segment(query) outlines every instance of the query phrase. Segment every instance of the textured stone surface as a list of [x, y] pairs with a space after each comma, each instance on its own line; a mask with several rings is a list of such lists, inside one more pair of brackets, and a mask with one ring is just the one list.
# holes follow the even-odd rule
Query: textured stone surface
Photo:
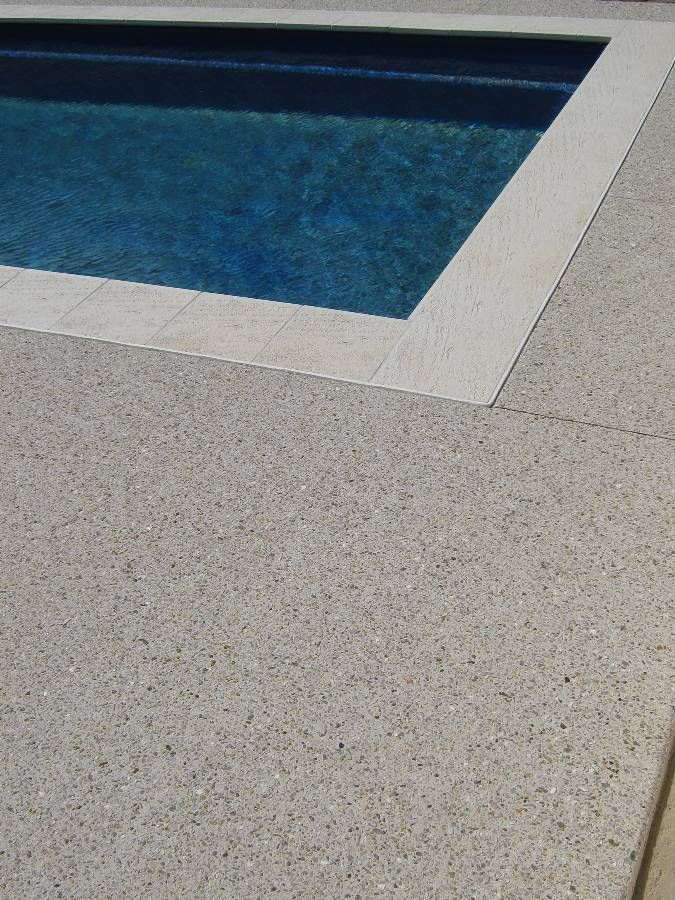
[[52, 328], [67, 313], [92, 294], [104, 283], [104, 279], [77, 275], [3, 267], [0, 278], [0, 323], [32, 328]]
[[674, 121], [675, 75], [671, 74], [598, 214], [498, 398], [498, 405], [627, 429], [672, 435], [674, 423], [672, 410], [673, 366], [672, 298], [675, 279], [675, 247], [673, 243], [674, 160], [675, 132]]
[[299, 307], [267, 300], [259, 300], [206, 293], [201, 293], [165, 327], [151, 339], [153, 346], [242, 360], [251, 360], [256, 356], [293, 315], [297, 314]]
[[62, 332], [133, 343], [147, 343], [192, 301], [199, 291], [144, 284], [137, 284], [109, 279], [87, 299], [57, 322], [55, 329]]
[[304, 306], [292, 317], [269, 344], [255, 357], [255, 361], [265, 364], [360, 380], [369, 380], [404, 329], [404, 321], [384, 317], [353, 314]]
[[[665, 440], [501, 410], [488, 410], [215, 361], [0, 329], [0, 552], [4, 561], [0, 583], [0, 894], [12, 897], [63, 896], [410, 897], [623, 897], [630, 889], [668, 749], [673, 593], [665, 572], [670, 445]], [[574, 329], [557, 315], [550, 326], [570, 351], [549, 361], [559, 379], [585, 365], [596, 403], [576, 408], [594, 421], [619, 370], [630, 401], [642, 366], [625, 337], [635, 328], [643, 345], [661, 341], [661, 305], [668, 301], [639, 233], [632, 238], [644, 255], [636, 275], [615, 275], [628, 256], [611, 226], [595, 239], [603, 305], [621, 313], [622, 291], [647, 278], [647, 301], [630, 294], [650, 323], [619, 317], [604, 333], [620, 365], [598, 366], [602, 329], [588, 320]], [[560, 2], [559, 14], [675, 18], [675, 4]], [[598, 301], [580, 253], [561, 286], [572, 317]], [[542, 13], [542, 2], [434, 4], [445, 12]], [[666, 431], [651, 388], [649, 368], [639, 422]], [[649, 228], [661, 196], [657, 182], [639, 227]], [[624, 227], [638, 207], [618, 200], [613, 209]], [[650, 118], [633, 152], [649, 146]], [[645, 346], [642, 359], [661, 359], [661, 351]], [[619, 199], [634, 201], [628, 177]], [[558, 408], [538, 398], [546, 417]], [[406, 9], [400, 0], [379, 7]]]
[[[626, 18], [667, 21], [675, 21], [675, 5], [670, 2], [625, 2], [621, 0], [557, 0], [554, 8], [542, 0], [423, 0], [414, 4], [407, 0], [362, 0], [358, 3], [353, 0], [315, 0], [292, 4], [269, 0], [250, 0], [246, 7], [255, 8], [351, 10], [358, 9], [374, 11], [455, 13], [540, 16], [553, 13], [557, 16], [573, 16], [600, 18]], [[161, 4], [150, 2], [141, 3], [135, 0], [134, 6], [150, 5], [193, 7], [222, 7], [227, 5], [218, 0], [162, 0]], [[93, 5], [84, 0], [75, 0], [68, 5]], [[14, 2], [0, 0], [1, 5], [16, 6]], [[35, 7], [50, 5], [46, 3], [34, 3]], [[94, 6], [116, 5], [98, 2]]]
[[665, 506], [670, 454], [667, 441], [207, 360], [43, 335], [0, 330], [3, 556], [2, 648], [4, 708], [0, 763], [5, 853], [0, 884], [8, 896], [98, 896], [174, 895], [281, 896], [513, 897], [618, 896], [628, 886], [665, 751], [669, 726], [668, 583], [662, 564], [667, 537]]
[[674, 339], [672, 325], [672, 299], [675, 280], [675, 254], [673, 250], [673, 204], [667, 190], [660, 200], [638, 201], [611, 194], [606, 200], [526, 346], [497, 401], [496, 405], [650, 433], [672, 435], [675, 424], [672, 409]]
[[652, 826], [652, 830], [641, 873], [636, 886], [635, 900], [668, 900], [675, 892], [675, 882], [673, 878], [675, 871], [675, 791], [673, 773], [674, 767], [672, 760], [669, 769]]
[[16, 267], [0, 266], [0, 286], [4, 285], [9, 281], [17, 276], [21, 271], [21, 269]]
[[656, 201], [662, 201], [675, 195], [675, 169], [672, 158], [675, 141], [675, 75], [670, 74], [658, 98], [621, 170], [612, 186], [610, 196], [619, 196], [625, 199]]

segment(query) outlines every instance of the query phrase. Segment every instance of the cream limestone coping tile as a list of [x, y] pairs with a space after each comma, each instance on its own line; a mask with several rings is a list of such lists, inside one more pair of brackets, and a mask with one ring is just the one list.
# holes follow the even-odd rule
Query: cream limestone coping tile
[[0, 266], [0, 287], [20, 273], [23, 269], [16, 267]]
[[483, 15], [457, 15], [425, 13], [411, 13], [396, 16], [389, 26], [390, 30], [409, 32], [427, 33], [470, 34], [478, 32], [483, 36], [491, 36], [540, 37], [548, 39], [563, 38], [575, 38], [585, 40], [608, 39], [619, 33], [625, 26], [625, 21], [594, 19], [592, 31], [588, 27], [588, 19], [574, 18]]
[[358, 380], [368, 380], [380, 365], [390, 347], [403, 331], [404, 325], [402, 320], [322, 309], [305, 305], [253, 360], [279, 368], [288, 368], [315, 374], [319, 369], [325, 375]]
[[8, 279], [0, 289], [0, 323], [17, 326], [50, 329], [65, 314], [90, 295], [104, 283], [106, 279], [34, 270], [18, 270], [14, 278]]
[[360, 12], [350, 11], [351, 12], [342, 13], [342, 17], [331, 27], [335, 30], [351, 30], [355, 31], [366, 30], [386, 30], [395, 21], [399, 14], [395, 13], [381, 13], [365, 11]]
[[260, 352], [301, 308], [292, 304], [207, 293], [201, 293], [152, 338], [153, 345], [157, 347], [242, 361], [250, 361]]
[[611, 38], [619, 34], [626, 24], [624, 20], [605, 20], [597, 19], [593, 21], [593, 33], [589, 35], [587, 19], [577, 18], [547, 17], [543, 16], [537, 17], [522, 16], [513, 18], [511, 35], [527, 38], [532, 37], [542, 37], [546, 39], [561, 38], [577, 38], [583, 40], [591, 40], [599, 37]]
[[[608, 41], [607, 48], [555, 121], [410, 316], [403, 320], [116, 281], [101, 281], [88, 300], [72, 289], [64, 296], [65, 275], [0, 267], [0, 282], [34, 284], [19, 307], [6, 301], [5, 324], [218, 357], [460, 400], [481, 405], [492, 405], [630, 148], [674, 61], [675, 25], [664, 23], [531, 17], [418, 14], [300, 10], [224, 9], [137, 7], [0, 6], [0, 21], [166, 24], [427, 32]], [[41, 293], [73, 307], [48, 324]]]
[[511, 17], [487, 15], [483, 16], [473, 15], [458, 15], [427, 13], [409, 13], [397, 15], [389, 27], [389, 30], [404, 32], [457, 34], [462, 35], [479, 31], [482, 36], [509, 36], [512, 30]]
[[198, 292], [162, 286], [129, 283], [124, 281], [108, 280], [89, 297], [69, 312], [55, 324], [54, 328], [60, 332], [100, 338], [114, 341], [141, 344], [146, 342], [151, 338], [196, 297]]
[[324, 28], [329, 29], [338, 24], [343, 18], [348, 18], [348, 14], [336, 12], [315, 11], [307, 10], [298, 10], [292, 12], [290, 16], [277, 23], [279, 28], [296, 28], [300, 29], [315, 28]]

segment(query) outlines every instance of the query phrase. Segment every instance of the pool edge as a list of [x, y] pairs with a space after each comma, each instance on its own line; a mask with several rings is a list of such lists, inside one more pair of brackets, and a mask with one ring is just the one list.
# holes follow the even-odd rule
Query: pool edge
[[[539, 17], [375, 13], [272, 10], [123, 7], [100, 8], [15, 6], [0, 8], [0, 21], [161, 24], [426, 32], [597, 40], [609, 42], [600, 58], [566, 106], [407, 321], [309, 307], [291, 342], [284, 324], [262, 352], [247, 358], [152, 344], [152, 340], [164, 326], [145, 339], [120, 341], [105, 335], [60, 331], [55, 320], [50, 327], [7, 321], [0, 324], [177, 352], [216, 358], [489, 406], [495, 401], [627, 155], [672, 66], [675, 49], [675, 24], [595, 19], [547, 19]], [[563, 150], [582, 121], [591, 122], [618, 97], [624, 102], [624, 121], [613, 125], [611, 159], [593, 159], [592, 185], [575, 183], [575, 169], [566, 156], [557, 170], [540, 147]], [[560, 247], [523, 286], [523, 253], [517, 266], [508, 237], [533, 231], [523, 212], [531, 216], [531, 193], [525, 193], [529, 185], [539, 185], [537, 234], [550, 234], [541, 219], [555, 224], [560, 189], [574, 208], [556, 240]], [[297, 347], [317, 346], [317, 363], [299, 359]], [[341, 357], [331, 350], [330, 328], [341, 330]], [[137, 292], [141, 288], [163, 290], [157, 286], [115, 282]], [[487, 257], [508, 261], [495, 269], [483, 264]], [[632, 68], [626, 65], [626, 50], [633, 48]], [[297, 319], [298, 306], [294, 308], [287, 320]], [[364, 360], [364, 342], [369, 342], [369, 356]], [[503, 221], [511, 222], [507, 233], [503, 231]], [[187, 309], [201, 292], [195, 291]], [[40, 272], [46, 283], [50, 273]]]

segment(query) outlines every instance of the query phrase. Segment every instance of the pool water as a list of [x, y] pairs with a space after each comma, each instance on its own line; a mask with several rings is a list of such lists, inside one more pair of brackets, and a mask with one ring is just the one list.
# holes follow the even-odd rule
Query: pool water
[[0, 264], [101, 276], [397, 317], [407, 317], [482, 217], [571, 94], [595, 56], [549, 72], [542, 63], [531, 63], [527, 78], [514, 79], [514, 60], [505, 74], [469, 65], [466, 48], [452, 68], [440, 54], [429, 64], [429, 55], [363, 56], [336, 59], [334, 46], [321, 53], [309, 45], [277, 46], [271, 36], [261, 52], [250, 35], [238, 45], [230, 32], [226, 46], [157, 47], [146, 37], [132, 46], [104, 43], [98, 28], [95, 43], [54, 43], [51, 37], [7, 36], [0, 46]]

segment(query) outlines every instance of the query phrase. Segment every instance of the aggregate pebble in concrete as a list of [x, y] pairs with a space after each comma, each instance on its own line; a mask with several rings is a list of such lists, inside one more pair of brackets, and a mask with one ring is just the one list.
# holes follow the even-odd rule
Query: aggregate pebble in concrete
[[[663, 569], [668, 537], [664, 511], [671, 463], [667, 441], [494, 409], [486, 410], [223, 363], [0, 329], [1, 587], [0, 893], [7, 896], [466, 897], [620, 897], [630, 890], [668, 747], [672, 589]], [[600, 278], [616, 317], [606, 334], [627, 374], [662, 356], [648, 347], [637, 357], [624, 337], [637, 327], [643, 345], [660, 338], [657, 274], [642, 301], [631, 293], [636, 318], [620, 314], [621, 284], [633, 291], [631, 280], [605, 265]], [[602, 332], [591, 320], [591, 341], [583, 351], [584, 328], [561, 327], [559, 337], [578, 349], [551, 362], [556, 379], [584, 365], [594, 398], [572, 411], [596, 420], [617, 365], [594, 366]], [[675, 4], [560, 1], [556, 14], [675, 19]], [[666, 430], [650, 367], [639, 417], [631, 410], [636, 391], [624, 375], [621, 410], [606, 422]], [[615, 196], [635, 201], [642, 158], [659, 159], [662, 139], [645, 128], [615, 185]], [[549, 3], [475, 1], [418, 5], [431, 11], [535, 14], [550, 11]], [[578, 310], [594, 303], [580, 256], [564, 303]], [[537, 379], [526, 377], [530, 403], [548, 415], [564, 408], [533, 391]], [[411, 9], [403, 0], [384, 0], [368, 9]], [[622, 249], [604, 247], [604, 263]], [[640, 325], [637, 309], [656, 317]]]
[[670, 728], [668, 630], [671, 590], [663, 567], [668, 538], [665, 511], [671, 456], [668, 441], [203, 359], [5, 329], [0, 330], [2, 498], [2, 690], [0, 892], [7, 896], [430, 897], [619, 897], [630, 888], [661, 771]]
[[657, 99], [616, 179], [611, 187], [610, 196], [619, 196], [625, 199], [644, 201], [661, 201], [675, 196], [675, 166], [673, 166], [673, 147], [675, 143], [675, 74], [671, 73]]

